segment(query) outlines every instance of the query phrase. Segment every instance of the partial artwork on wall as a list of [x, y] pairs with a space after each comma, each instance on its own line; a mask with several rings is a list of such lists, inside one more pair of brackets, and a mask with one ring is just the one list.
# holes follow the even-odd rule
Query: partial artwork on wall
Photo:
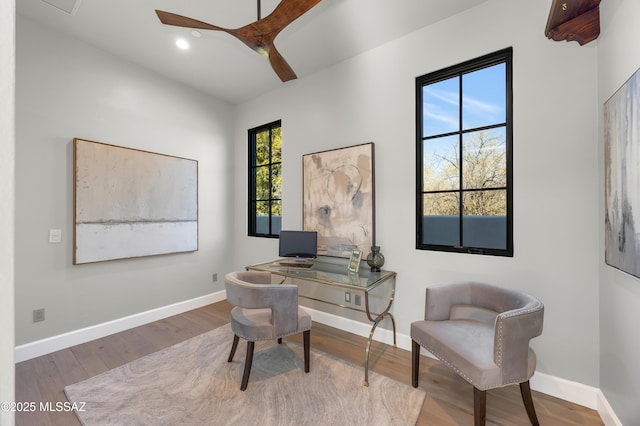
[[640, 276], [640, 190], [640, 119], [640, 70], [638, 70], [624, 84], [604, 105], [605, 176], [605, 259], [607, 264], [639, 278]]
[[74, 233], [73, 264], [78, 264], [173, 253], [194, 251], [198, 250], [198, 161], [75, 138], [74, 143]]
[[367, 253], [375, 243], [374, 186], [374, 143], [368, 143], [339, 149], [303, 155], [303, 224], [305, 230], [318, 231], [318, 254], [322, 255], [349, 258], [354, 250], [359, 250], [363, 253]]

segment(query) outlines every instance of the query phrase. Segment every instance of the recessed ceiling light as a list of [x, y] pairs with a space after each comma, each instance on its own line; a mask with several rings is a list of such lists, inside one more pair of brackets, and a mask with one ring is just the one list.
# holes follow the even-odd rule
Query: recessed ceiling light
[[177, 47], [183, 50], [187, 50], [189, 48], [189, 44], [186, 40], [182, 39], [178, 39], [176, 42]]
[[200, 32], [196, 30], [192, 30], [191, 32], [192, 36], [197, 38], [201, 37], [201, 33]]

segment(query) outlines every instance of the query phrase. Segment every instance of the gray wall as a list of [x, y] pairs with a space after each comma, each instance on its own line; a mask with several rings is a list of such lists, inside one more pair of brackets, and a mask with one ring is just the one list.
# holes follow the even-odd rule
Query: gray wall
[[[490, 0], [470, 10], [396, 40], [238, 106], [235, 116], [235, 212], [246, 212], [246, 129], [282, 118], [283, 134], [283, 229], [302, 227], [302, 158], [304, 154], [373, 141], [375, 145], [376, 201], [376, 239], [386, 258], [385, 268], [399, 272], [394, 311], [399, 332], [408, 335], [410, 323], [423, 316], [425, 287], [439, 283], [472, 279], [524, 290], [539, 297], [546, 304], [544, 333], [531, 343], [538, 354], [538, 371], [596, 387], [599, 383], [598, 254], [599, 209], [597, 187], [598, 144], [597, 105], [597, 46], [552, 42], [543, 35], [551, 1]], [[514, 258], [415, 250], [415, 77], [489, 53], [513, 45], [514, 65]], [[276, 257], [278, 241], [247, 237], [246, 220], [238, 220], [234, 229], [236, 267]]]
[[[640, 282], [603, 264], [603, 213], [603, 189], [602, 104], [640, 65], [638, 18], [640, 5], [636, 0], [609, 0], [601, 4], [601, 37], [587, 46], [547, 40], [542, 33], [551, 1], [491, 0], [472, 10], [402, 38], [234, 108], [187, 89], [95, 49], [18, 18], [16, 113], [16, 178], [15, 317], [17, 345], [222, 289], [210, 282], [210, 273], [239, 268], [249, 263], [269, 260], [277, 255], [277, 240], [246, 237], [246, 129], [282, 118], [285, 168], [283, 228], [302, 226], [301, 156], [306, 153], [372, 141], [376, 143], [377, 239], [387, 259], [386, 267], [399, 272], [395, 311], [399, 332], [407, 334], [410, 322], [422, 315], [424, 287], [441, 282], [476, 279], [522, 289], [538, 296], [546, 303], [545, 331], [533, 344], [539, 356], [539, 371], [600, 388], [623, 424], [637, 424], [639, 417], [640, 381], [638, 325], [640, 321]], [[413, 81], [415, 77], [510, 45], [514, 47], [515, 130], [514, 139], [514, 216], [515, 256], [511, 259], [414, 250], [414, 140]], [[199, 159], [203, 182], [200, 200], [201, 236], [199, 253], [71, 267], [72, 185], [70, 142], [75, 136]], [[10, 400], [13, 393], [13, 329], [12, 276], [13, 149], [11, 92], [12, 88], [13, 1], [0, 4], [0, 110], [1, 178], [0, 234], [2, 336], [0, 400]], [[50, 246], [46, 241], [49, 228], [63, 228], [63, 244]], [[32, 308], [47, 307], [47, 322], [31, 324]], [[1, 413], [0, 424], [10, 423], [7, 413]], [[234, 228], [218, 227], [219, 223], [232, 223]]]
[[[232, 196], [228, 185], [232, 152], [230, 146], [232, 107], [76, 40], [55, 32], [19, 16], [17, 20], [16, 97], [16, 209], [15, 311], [16, 341], [18, 345], [202, 296], [223, 289], [222, 280], [212, 283], [212, 272], [224, 277], [231, 260], [229, 246], [232, 239], [227, 227], [219, 225], [232, 221], [231, 206], [225, 201]], [[73, 220], [73, 170], [72, 141], [75, 137], [198, 160], [199, 184], [199, 248], [198, 252], [71, 266]], [[48, 231], [52, 228], [62, 229], [62, 244], [48, 244]], [[32, 323], [32, 310], [46, 308], [46, 322]]]
[[[0, 342], [0, 402], [13, 401], [14, 397], [14, 267], [14, 146], [14, 104], [15, 74], [14, 70], [15, 60], [14, 34], [15, 26], [15, 2], [12, 0], [0, 2], [0, 152], [0, 240], [0, 334], [2, 338]], [[8, 425], [13, 424], [14, 414], [10, 411], [0, 410], [0, 425]]]
[[[640, 280], [605, 265], [604, 260], [604, 178], [603, 131], [601, 127], [599, 144], [600, 196], [600, 218], [598, 226], [600, 234], [600, 350], [601, 354], [600, 365], [600, 388], [621, 422], [626, 425], [640, 425], [640, 419], [640, 357]], [[640, 39], [640, 27], [637, 22], [640, 15], [640, 3], [636, 0], [609, 0], [601, 3], [601, 34], [598, 40], [598, 91], [599, 119], [602, 124], [602, 106], [606, 101], [640, 66], [640, 51], [637, 44]]]

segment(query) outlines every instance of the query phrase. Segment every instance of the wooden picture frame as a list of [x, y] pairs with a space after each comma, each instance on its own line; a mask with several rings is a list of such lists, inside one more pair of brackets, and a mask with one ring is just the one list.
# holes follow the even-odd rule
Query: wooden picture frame
[[76, 138], [74, 142], [74, 212], [73, 265], [80, 264], [198, 250], [198, 161]]
[[374, 143], [370, 142], [363, 144], [303, 155], [303, 229], [318, 232], [318, 255], [349, 258], [354, 250], [359, 250], [363, 253], [368, 251], [375, 243], [375, 202]]

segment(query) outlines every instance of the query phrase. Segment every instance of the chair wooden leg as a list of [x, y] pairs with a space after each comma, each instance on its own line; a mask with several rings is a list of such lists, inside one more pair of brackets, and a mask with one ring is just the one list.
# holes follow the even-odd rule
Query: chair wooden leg
[[310, 330], [307, 330], [303, 332], [303, 339], [304, 355], [305, 373], [309, 373], [310, 369]]
[[484, 426], [486, 417], [486, 391], [479, 390], [478, 388], [474, 387], [474, 426]]
[[247, 349], [245, 361], [245, 366], [240, 390], [245, 391], [247, 387], [251, 370], [252, 363], [254, 351], [255, 342], [251, 341], [247, 341]]
[[230, 354], [228, 360], [228, 362], [232, 362], [238, 345], [239, 339], [239, 337], [238, 336], [234, 334], [234, 336]]
[[535, 410], [534, 404], [533, 403], [531, 391], [529, 381], [520, 383], [520, 389], [522, 397], [525, 407], [527, 413], [530, 421], [533, 426], [539, 426], [539, 424]]
[[419, 366], [420, 362], [420, 345], [412, 339], [412, 384], [414, 388], [418, 387]]

